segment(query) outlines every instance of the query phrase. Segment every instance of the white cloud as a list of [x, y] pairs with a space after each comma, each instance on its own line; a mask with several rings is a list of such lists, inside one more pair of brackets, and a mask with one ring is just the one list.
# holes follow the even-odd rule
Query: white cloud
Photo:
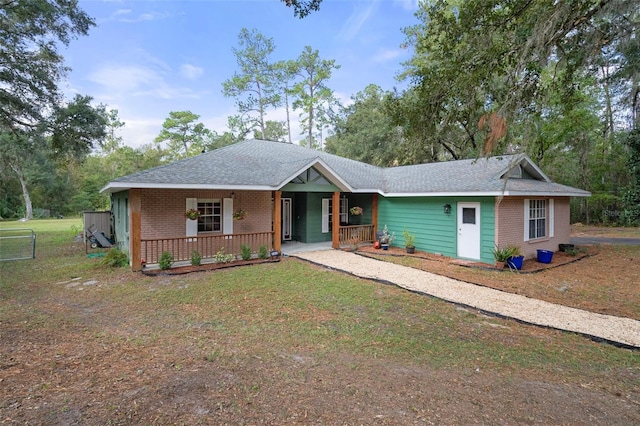
[[109, 91], [114, 92], [129, 92], [139, 89], [140, 86], [154, 85], [162, 80], [160, 76], [153, 70], [142, 66], [128, 65], [116, 65], [114, 66], [107, 66], [96, 71], [90, 74], [89, 80], [98, 84]]
[[356, 8], [344, 24], [340, 33], [339, 38], [345, 40], [352, 40], [360, 31], [365, 24], [374, 14], [378, 7], [378, 0], [374, 0], [370, 2], [357, 2], [356, 5], [367, 4], [367, 8]]
[[90, 74], [89, 80], [100, 85], [107, 94], [102, 97], [116, 99], [118, 95], [135, 96], [147, 96], [155, 98], [166, 99], [191, 98], [195, 99], [199, 98], [205, 94], [204, 92], [196, 92], [191, 89], [178, 87], [174, 87], [167, 83], [163, 75], [157, 71], [149, 67], [138, 65], [114, 65], [104, 67]]
[[119, 9], [112, 15], [116, 16], [121, 15], [127, 15], [131, 13], [133, 11], [130, 9]]
[[162, 128], [162, 124], [164, 120], [158, 119], [148, 119], [132, 118], [125, 116], [119, 116], [120, 120], [125, 121], [125, 126], [117, 132], [123, 139], [123, 143], [134, 148], [138, 148], [146, 144], [153, 143], [154, 139], [160, 132]]
[[[137, 16], [129, 17], [125, 18], [123, 17], [119, 17], [119, 15], [117, 11], [115, 15], [114, 13], [114, 18], [121, 22], [126, 23], [132, 23], [153, 21], [162, 20], [168, 18], [171, 14], [164, 12], [163, 13], [157, 12], [147, 13], [143, 13]], [[127, 11], [126, 15], [130, 14], [131, 10]]]
[[379, 49], [377, 53], [373, 56], [372, 60], [377, 63], [390, 61], [395, 59], [406, 54], [406, 51], [402, 49]]
[[183, 64], [180, 68], [180, 74], [184, 77], [188, 79], [193, 80], [197, 78], [202, 75], [204, 71], [203, 68], [199, 67], [189, 64]]

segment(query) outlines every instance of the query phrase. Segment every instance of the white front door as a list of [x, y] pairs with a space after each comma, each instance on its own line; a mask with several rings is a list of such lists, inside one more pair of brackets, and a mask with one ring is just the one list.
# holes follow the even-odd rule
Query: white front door
[[480, 259], [480, 203], [462, 202], [457, 204], [457, 224], [458, 228], [457, 245], [457, 251], [458, 257], [472, 259]]
[[286, 241], [291, 240], [292, 226], [292, 222], [291, 218], [292, 214], [292, 198], [282, 198], [282, 240]]

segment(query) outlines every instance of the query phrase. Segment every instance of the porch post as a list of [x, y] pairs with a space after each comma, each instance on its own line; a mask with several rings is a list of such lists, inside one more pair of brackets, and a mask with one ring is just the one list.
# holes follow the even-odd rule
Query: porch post
[[332, 203], [332, 212], [331, 210], [332, 218], [332, 248], [337, 250], [340, 246], [339, 241], [340, 211], [340, 192], [333, 192]]
[[373, 236], [375, 242], [376, 238], [378, 227], [378, 199], [379, 195], [378, 193], [374, 193], [372, 197], [372, 215], [373, 231], [374, 235]]
[[132, 271], [136, 272], [142, 270], [141, 257], [141, 194], [139, 189], [131, 189], [129, 192], [130, 224], [130, 254]]
[[274, 191], [274, 197], [273, 195], [274, 202], [273, 221], [273, 229], [274, 233], [273, 238], [273, 249], [279, 252], [281, 251], [282, 225], [282, 212], [281, 191]]

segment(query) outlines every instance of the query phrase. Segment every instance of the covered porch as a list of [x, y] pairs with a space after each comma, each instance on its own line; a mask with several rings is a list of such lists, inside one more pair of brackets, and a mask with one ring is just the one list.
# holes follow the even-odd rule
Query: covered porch
[[[261, 232], [238, 232], [226, 234], [209, 234], [185, 235], [156, 238], [142, 238], [142, 208], [139, 190], [133, 190], [129, 192], [130, 254], [132, 270], [137, 271], [141, 270], [144, 264], [157, 264], [163, 252], [170, 252], [175, 262], [188, 262], [193, 252], [197, 251], [204, 260], [211, 259], [222, 250], [226, 255], [231, 255], [240, 260], [243, 247], [249, 247], [254, 257], [264, 250], [282, 252], [286, 253], [286, 246], [293, 247], [297, 250], [309, 247], [308, 244], [337, 249], [341, 247], [362, 243], [373, 243], [375, 240], [378, 211], [378, 194], [361, 194], [358, 199], [367, 211], [366, 215], [359, 216], [357, 221], [365, 223], [344, 222], [344, 201], [348, 194], [338, 191], [323, 194], [322, 197], [330, 196], [331, 203], [322, 203], [322, 207], [328, 207], [330, 211], [323, 211], [322, 216], [327, 215], [330, 221], [328, 228], [320, 240], [297, 240], [291, 238], [291, 233], [283, 232], [283, 224], [287, 223], [287, 215], [291, 221], [291, 210], [283, 214], [283, 206], [288, 206], [283, 201], [283, 191], [272, 191], [272, 226]], [[322, 223], [308, 214], [305, 220], [316, 220], [313, 226], [320, 228]], [[248, 214], [255, 217], [257, 213], [248, 209]], [[297, 248], [293, 243], [299, 243]]]

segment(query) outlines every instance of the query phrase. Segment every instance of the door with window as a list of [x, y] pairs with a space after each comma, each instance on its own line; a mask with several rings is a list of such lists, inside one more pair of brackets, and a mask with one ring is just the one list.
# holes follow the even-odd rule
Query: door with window
[[472, 259], [480, 259], [480, 203], [463, 202], [457, 204], [457, 227], [458, 231], [457, 238], [457, 253], [458, 257]]

